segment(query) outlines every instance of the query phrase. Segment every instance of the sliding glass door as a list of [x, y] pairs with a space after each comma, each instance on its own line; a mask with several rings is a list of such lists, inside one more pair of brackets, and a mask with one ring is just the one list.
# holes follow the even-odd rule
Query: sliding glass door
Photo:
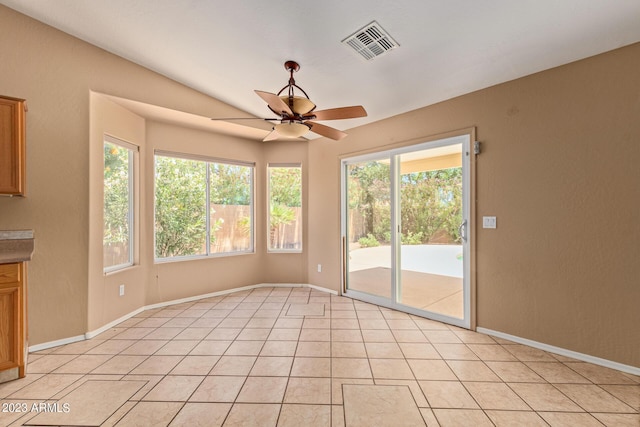
[[469, 294], [469, 196], [468, 192], [469, 135], [422, 144], [343, 160], [342, 228], [344, 242], [344, 292], [347, 296], [469, 328], [470, 299]]

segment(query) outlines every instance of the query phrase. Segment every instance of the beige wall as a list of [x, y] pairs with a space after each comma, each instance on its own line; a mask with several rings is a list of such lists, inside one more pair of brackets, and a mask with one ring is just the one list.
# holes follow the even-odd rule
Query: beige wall
[[[228, 145], [210, 133], [149, 121], [108, 102], [95, 101], [93, 91], [205, 116], [239, 114], [229, 106], [0, 6], [0, 94], [28, 99], [27, 136], [28, 198], [0, 199], [0, 229], [34, 228], [36, 235], [36, 252], [29, 266], [29, 329], [31, 345], [79, 335], [117, 318], [137, 306], [260, 282], [306, 282], [338, 290], [340, 283], [339, 157], [398, 143], [419, 142], [433, 135], [474, 127], [485, 149], [477, 159], [476, 227], [484, 214], [498, 216], [497, 230], [477, 230], [477, 322], [478, 326], [634, 366], [640, 366], [639, 313], [640, 183], [640, 43], [352, 130], [343, 142], [316, 140], [308, 144], [282, 143], [264, 144], [232, 138]], [[257, 161], [257, 254], [154, 265], [152, 261], [152, 149], [177, 146], [183, 150]], [[127, 138], [140, 139], [141, 184], [146, 190], [140, 206], [140, 265], [134, 270], [103, 277], [94, 252], [99, 251], [101, 223], [94, 218], [101, 193], [95, 142], [100, 128], [115, 132], [120, 125]], [[305, 194], [304, 249], [302, 254], [266, 254], [264, 217], [267, 162], [303, 162]], [[95, 121], [93, 108], [105, 110], [122, 119]], [[122, 279], [131, 291], [123, 299], [114, 296]]]
[[[475, 126], [484, 151], [476, 160], [476, 240], [477, 326], [634, 366], [640, 366], [640, 307], [640, 72], [640, 43], [618, 50], [490, 88], [352, 130], [343, 142], [314, 141], [309, 148], [309, 208], [310, 236], [308, 282], [336, 289], [340, 282], [339, 157], [376, 147], [424, 139], [432, 135]], [[480, 229], [482, 215], [497, 215], [497, 230]], [[311, 268], [321, 261], [325, 267], [322, 274]]]

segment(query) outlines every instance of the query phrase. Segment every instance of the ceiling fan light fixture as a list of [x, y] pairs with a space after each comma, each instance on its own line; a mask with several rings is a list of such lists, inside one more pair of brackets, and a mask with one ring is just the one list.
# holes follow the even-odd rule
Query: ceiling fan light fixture
[[293, 105], [289, 105], [289, 99], [288, 95], [279, 97], [291, 108], [292, 112], [299, 115], [303, 115], [308, 113], [315, 109], [316, 105], [311, 101], [308, 98], [299, 96], [294, 96], [292, 100]]
[[309, 127], [301, 123], [293, 122], [288, 122], [284, 123], [276, 124], [274, 128], [279, 135], [286, 137], [292, 138], [296, 138], [301, 137], [309, 131]]

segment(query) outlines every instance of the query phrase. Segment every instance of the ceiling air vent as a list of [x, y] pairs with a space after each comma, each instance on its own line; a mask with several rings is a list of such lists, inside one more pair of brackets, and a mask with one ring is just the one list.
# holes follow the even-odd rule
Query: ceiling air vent
[[341, 42], [348, 46], [361, 56], [367, 60], [371, 60], [399, 46], [399, 45], [375, 20], [369, 24], [355, 32]]

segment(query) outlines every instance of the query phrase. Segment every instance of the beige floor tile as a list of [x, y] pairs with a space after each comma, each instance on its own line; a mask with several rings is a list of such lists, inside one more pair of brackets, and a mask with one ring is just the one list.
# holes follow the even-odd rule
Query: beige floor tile
[[422, 426], [426, 425], [417, 406], [414, 402], [408, 387], [404, 386], [373, 386], [344, 384], [343, 390], [345, 421], [346, 427], [367, 426]]
[[556, 384], [556, 387], [563, 393], [575, 402], [587, 412], [599, 412], [626, 413], [637, 412], [637, 411], [598, 386], [594, 385], [580, 384]]
[[139, 401], [161, 381], [165, 377], [160, 375], [126, 375], [121, 379], [127, 381], [144, 381], [145, 385], [132, 397], [128, 400], [133, 401]]
[[257, 358], [256, 356], [222, 356], [211, 371], [209, 375], [225, 375], [240, 376], [242, 375], [247, 376], [251, 370]]
[[233, 403], [238, 395], [246, 379], [244, 376], [207, 376], [198, 387], [188, 400], [191, 402], [228, 402]]
[[[291, 303], [288, 308], [286, 312], [286, 316], [323, 316], [325, 313], [325, 304], [305, 303], [301, 301], [297, 303], [290, 300]], [[327, 324], [328, 327], [328, 321]]]
[[377, 309], [369, 310], [358, 310], [357, 312], [357, 316], [359, 320], [366, 319], [374, 319], [385, 320], [385, 319], [381, 312], [376, 308]]
[[224, 341], [228, 341], [230, 342], [236, 339], [237, 336], [242, 332], [242, 328], [215, 328], [203, 339], [207, 340]]
[[432, 345], [436, 349], [443, 359], [450, 360], [477, 360], [479, 359], [475, 353], [465, 344], [449, 344], [437, 343]]
[[332, 378], [332, 405], [343, 405], [343, 385], [346, 384], [375, 385], [372, 379], [365, 379], [343, 378]]
[[296, 357], [293, 363], [290, 375], [292, 377], [331, 377], [331, 358], [326, 358]]
[[385, 319], [378, 319], [360, 318], [359, 321], [360, 327], [361, 329], [384, 330], [390, 330], [389, 325]]
[[290, 378], [287, 385], [284, 400], [285, 403], [311, 404], [331, 404], [331, 379], [327, 378]]
[[169, 426], [172, 427], [184, 426], [195, 427], [221, 427], [232, 405], [229, 403], [192, 403], [190, 402], [185, 404], [183, 408], [178, 413]]
[[271, 357], [259, 356], [250, 372], [250, 376], [289, 376], [293, 361], [293, 357], [280, 357], [282, 356]]
[[93, 374], [127, 374], [138, 366], [147, 359], [147, 356], [123, 355], [116, 355], [92, 371]]
[[422, 416], [426, 423], [427, 427], [439, 427], [440, 425], [438, 422], [432, 409], [428, 408], [421, 408], [423, 407], [419, 408]]
[[397, 343], [366, 343], [366, 350], [368, 358], [383, 358], [388, 359], [392, 358], [399, 359], [403, 359], [404, 355], [401, 350]]
[[255, 356], [259, 355], [263, 345], [264, 345], [265, 341], [234, 341], [228, 348], [225, 353], [225, 355], [238, 356]]
[[640, 426], [640, 414], [622, 414], [600, 413], [591, 414], [607, 427], [636, 427]]
[[332, 377], [337, 378], [372, 378], [372, 375], [368, 359], [346, 358], [337, 358], [332, 360]]
[[509, 345], [504, 345], [504, 348], [515, 356], [518, 360], [523, 361], [552, 362], [557, 361], [552, 356], [544, 351], [523, 345], [519, 344], [513, 344]]
[[178, 412], [182, 408], [183, 404], [179, 402], [139, 402], [118, 422], [117, 427], [133, 427], [156, 426], [164, 426], [168, 425]]
[[331, 347], [331, 356], [335, 358], [341, 357], [362, 358], [366, 358], [367, 355], [364, 344], [361, 342], [332, 342]]
[[339, 329], [358, 330], [361, 328], [357, 319], [339, 318], [332, 318], [331, 321], [331, 329]]
[[150, 356], [130, 372], [131, 374], [138, 375], [164, 375], [169, 373], [183, 358], [183, 356]]
[[507, 410], [521, 410], [525, 411], [530, 410], [530, 407], [504, 383], [484, 382], [465, 382], [464, 385], [469, 392], [482, 409]]
[[440, 322], [424, 318], [418, 318], [414, 317], [413, 319], [417, 326], [422, 330], [449, 330], [448, 326]]
[[224, 319], [218, 324], [217, 328], [229, 328], [236, 329], [240, 328], [240, 329], [245, 327], [249, 320], [248, 318], [232, 318], [228, 317]]
[[[88, 426], [100, 426], [121, 406], [147, 383], [140, 381], [91, 381], [86, 382], [62, 398], [58, 402], [60, 410], [55, 412], [43, 412], [30, 420], [28, 424], [43, 425], [65, 425]], [[69, 411], [63, 410], [66, 404]]]
[[618, 384], [622, 385], [627, 384], [633, 385], [638, 383], [627, 376], [623, 373], [618, 371], [584, 362], [567, 362], [565, 365], [591, 381], [596, 384]]
[[553, 383], [589, 383], [591, 382], [563, 364], [558, 362], [526, 362], [526, 365], [548, 382]]
[[83, 377], [82, 375], [68, 374], [51, 374], [42, 377], [8, 396], [11, 399], [31, 399], [35, 400], [44, 399], [49, 399]]
[[28, 374], [36, 373], [50, 373], [76, 358], [78, 355], [68, 355], [50, 354], [46, 354], [32, 362], [27, 364], [27, 370], [26, 368]]
[[298, 341], [301, 331], [299, 328], [273, 328], [268, 336], [267, 340], [272, 341]]
[[174, 318], [167, 321], [167, 322], [162, 325], [162, 327], [180, 327], [184, 328], [185, 327], [192, 326], [196, 320], [197, 319], [189, 318]]
[[506, 411], [486, 410], [485, 412], [495, 425], [497, 427], [510, 427], [514, 426], [533, 427], [547, 427], [548, 425], [538, 414], [532, 411]]
[[469, 344], [495, 344], [495, 340], [491, 336], [476, 332], [457, 328], [452, 331], [463, 343]]
[[187, 355], [198, 345], [200, 341], [196, 340], [174, 340], [170, 341], [157, 351], [153, 354], [158, 355]]
[[296, 357], [331, 357], [331, 342], [309, 342], [299, 342], [295, 353]]
[[186, 356], [178, 363], [170, 373], [172, 375], [207, 375], [220, 358], [220, 356]]
[[88, 373], [92, 371], [103, 364], [113, 356], [111, 355], [90, 355], [82, 354], [54, 371], [55, 373], [84, 374]]
[[387, 379], [375, 379], [375, 385], [400, 385], [409, 387], [410, 391], [416, 404], [419, 408], [424, 407], [429, 407], [429, 405], [420, 386], [416, 380], [409, 380]]
[[302, 328], [299, 338], [300, 341], [331, 341], [331, 329], [308, 329]]
[[342, 329], [334, 329], [330, 331], [331, 333], [331, 342], [363, 342], [362, 334], [360, 330]]
[[450, 331], [438, 330], [424, 330], [423, 333], [432, 344], [439, 343], [453, 343], [451, 344], [459, 343], [463, 343], [457, 335]]
[[214, 328], [221, 323], [222, 319], [216, 318], [207, 318], [203, 317], [198, 319], [190, 318], [177, 318], [173, 320], [181, 320], [193, 322], [188, 326], [200, 328]]
[[281, 405], [277, 404], [251, 404], [235, 403], [231, 409], [224, 424], [225, 427], [246, 427], [250, 426], [271, 427], [276, 427]]
[[163, 378], [147, 395], [143, 397], [142, 401], [187, 401], [196, 389], [204, 379], [204, 376], [180, 376], [168, 375]]
[[411, 368], [417, 380], [441, 380], [443, 381], [458, 380], [455, 374], [443, 360], [408, 359], [407, 361]]
[[[44, 374], [30, 374], [22, 378], [0, 384], [0, 399], [4, 399], [8, 396], [14, 393], [30, 384], [46, 375]], [[0, 410], [0, 414], [2, 413]]]
[[516, 362], [486, 361], [486, 365], [505, 382], [517, 382], [540, 383], [545, 383], [544, 379], [537, 374], [522, 362]]
[[468, 344], [468, 346], [481, 360], [486, 361], [517, 361], [517, 358], [512, 354], [506, 350], [505, 350], [503, 346], [496, 344]]
[[[395, 343], [396, 339], [390, 330], [373, 330], [363, 329], [361, 331], [364, 342], [391, 342]], [[426, 338], [423, 337], [425, 342], [426, 342]]]
[[437, 419], [437, 420], [441, 427], [458, 427], [463, 426], [486, 427], [492, 427], [494, 426], [492, 422], [482, 410], [464, 409], [433, 409], [433, 412]]
[[223, 355], [231, 345], [232, 341], [223, 341], [205, 340], [196, 345], [193, 350], [188, 354], [192, 355]]
[[288, 427], [315, 426], [320, 427], [324, 426], [329, 427], [332, 425], [332, 421], [331, 406], [327, 405], [303, 405], [283, 404], [277, 426], [280, 427]]
[[477, 409], [480, 407], [466, 389], [459, 381], [419, 381], [419, 384], [428, 402], [430, 407], [435, 408]]
[[205, 327], [207, 328], [199, 327], [188, 327], [181, 332], [181, 333], [177, 335], [174, 339], [179, 340], [201, 340], [205, 338], [209, 334], [212, 332], [213, 328]]
[[303, 319], [289, 318], [279, 318], [274, 325], [274, 329], [301, 329], [303, 324]]
[[183, 331], [184, 328], [174, 327], [162, 327], [158, 328], [145, 336], [142, 340], [170, 340], [176, 337], [179, 333]]
[[252, 317], [255, 313], [258, 310], [254, 309], [241, 309], [242, 304], [240, 304], [237, 308], [232, 311], [227, 318], [229, 319], [236, 318], [243, 318], [247, 319]]
[[53, 350], [51, 354], [83, 354], [92, 349], [105, 342], [102, 339], [95, 338], [93, 339], [88, 339], [65, 345], [52, 349]]
[[272, 329], [276, 321], [277, 315], [272, 318], [257, 315], [261, 311], [257, 311], [253, 318], [252, 317], [244, 328], [259, 329]]
[[266, 341], [260, 353], [260, 356], [294, 356], [298, 345], [298, 341]]
[[151, 355], [157, 352], [161, 348], [170, 341], [164, 340], [145, 340], [143, 341], [139, 341], [132, 345], [127, 348], [120, 353], [122, 355]]
[[245, 328], [241, 332], [236, 339], [244, 341], [265, 341], [269, 335], [271, 331], [270, 329], [260, 328]]
[[413, 380], [414, 376], [406, 360], [402, 359], [369, 359], [369, 364], [370, 364], [374, 379], [400, 379], [398, 380], [408, 379]]
[[487, 366], [483, 361], [470, 361], [450, 360], [446, 362], [456, 375], [460, 381], [494, 381], [499, 382], [500, 378], [492, 371]]
[[515, 383], [509, 384], [510, 388], [518, 394], [530, 407], [536, 411], [553, 411], [576, 412], [582, 412], [583, 410], [553, 386], [549, 384], [536, 384]]
[[418, 327], [414, 321], [410, 319], [387, 319], [387, 323], [389, 327], [392, 331], [403, 330], [418, 330]]
[[602, 424], [590, 414], [586, 413], [576, 413], [554, 412], [539, 412], [538, 414], [552, 427], [602, 427]]
[[636, 385], [601, 385], [600, 387], [607, 391], [628, 405], [640, 411], [640, 384]]
[[245, 382], [236, 400], [237, 402], [248, 403], [282, 403], [285, 390], [287, 386], [288, 377], [248, 377]]
[[403, 353], [405, 358], [410, 359], [442, 359], [441, 355], [436, 351], [432, 344], [426, 343], [402, 343], [397, 343], [401, 349]]
[[357, 315], [355, 310], [345, 310], [337, 309], [333, 308], [333, 304], [332, 307], [331, 315], [332, 319], [357, 319]]
[[392, 333], [395, 339], [398, 343], [406, 342], [417, 343], [427, 343], [429, 342], [423, 331], [419, 330], [391, 330]]

